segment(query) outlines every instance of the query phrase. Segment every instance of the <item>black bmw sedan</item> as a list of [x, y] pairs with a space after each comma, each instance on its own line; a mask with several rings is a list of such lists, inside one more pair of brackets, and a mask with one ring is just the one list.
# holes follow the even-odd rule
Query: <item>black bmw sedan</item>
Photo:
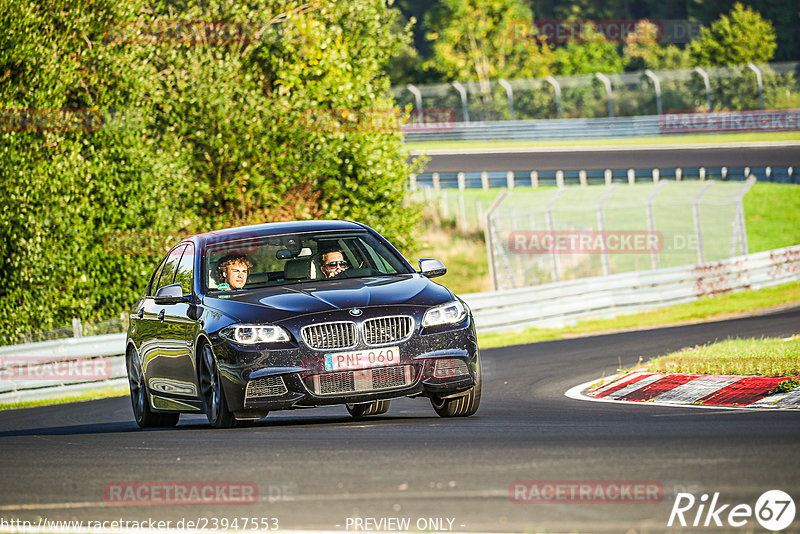
[[205, 413], [212, 426], [220, 428], [263, 418], [269, 411], [343, 404], [354, 418], [385, 413], [394, 397], [426, 397], [441, 417], [468, 416], [477, 412], [481, 396], [481, 368], [473, 318], [466, 304], [448, 289], [429, 280], [447, 272], [440, 260], [420, 259], [418, 272], [384, 237], [363, 224], [347, 221], [309, 221], [256, 225], [211, 232], [187, 238], [172, 249], [154, 271], [144, 293], [132, 310], [126, 345], [126, 361], [134, 415], [139, 427], [176, 425], [181, 413]]

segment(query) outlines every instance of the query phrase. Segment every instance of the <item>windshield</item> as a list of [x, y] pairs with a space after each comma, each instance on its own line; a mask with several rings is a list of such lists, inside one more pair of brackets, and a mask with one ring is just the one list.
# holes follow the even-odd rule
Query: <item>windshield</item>
[[333, 232], [329, 231], [294, 234], [248, 237], [216, 242], [206, 246], [206, 279], [209, 292], [226, 291], [239, 291], [306, 282], [373, 276], [386, 276], [412, 273], [399, 257], [367, 231]]

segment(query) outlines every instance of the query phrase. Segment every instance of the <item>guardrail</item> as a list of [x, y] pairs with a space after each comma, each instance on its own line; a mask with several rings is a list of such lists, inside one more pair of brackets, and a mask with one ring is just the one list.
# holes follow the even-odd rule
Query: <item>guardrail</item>
[[[596, 316], [607, 317], [696, 300], [702, 297], [749, 289], [757, 289], [800, 280], [800, 245], [769, 251], [761, 252], [717, 262], [648, 271], [633, 272], [561, 282], [525, 288], [461, 295], [472, 309], [479, 332], [506, 330], [531, 326], [544, 327], [561, 327], [580, 318]], [[0, 403], [5, 403], [63, 397], [67, 395], [126, 384], [126, 370], [123, 355], [125, 334], [105, 335], [0, 347]], [[96, 363], [103, 359], [104, 380], [67, 380], [52, 376], [47, 379], [36, 379], [37, 373], [47, 373], [48, 364]], [[24, 366], [29, 379], [19, 381], [11, 375]]]
[[431, 188], [435, 191], [446, 189], [481, 189], [550, 186], [631, 184], [641, 183], [657, 183], [661, 181], [701, 181], [710, 180], [733, 181], [744, 181], [753, 177], [761, 182], [800, 184], [800, 172], [793, 166], [732, 167], [724, 166], [707, 167], [632, 168], [600, 169], [526, 170], [451, 172], [437, 172], [413, 174], [409, 177], [409, 188], [413, 190]]
[[608, 317], [693, 301], [703, 297], [748, 289], [758, 289], [800, 280], [800, 245], [735, 257], [716, 262], [654, 270], [632, 272], [560, 282], [524, 288], [461, 295], [473, 312], [479, 331], [515, 329], [527, 327], [557, 328], [587, 317]]
[[795, 110], [716, 112], [574, 119], [548, 119], [436, 123], [428, 125], [409, 125], [403, 128], [405, 142], [458, 141], [484, 141], [519, 140], [530, 141], [605, 138], [672, 136], [691, 133], [728, 133], [762, 131], [794, 131], [800, 129], [800, 112]]
[[7, 403], [54, 398], [70, 395], [76, 395], [101, 388], [125, 385], [127, 381], [124, 358], [120, 356], [124, 353], [125, 333], [118, 333], [95, 336], [80, 337], [0, 347], [0, 403]]

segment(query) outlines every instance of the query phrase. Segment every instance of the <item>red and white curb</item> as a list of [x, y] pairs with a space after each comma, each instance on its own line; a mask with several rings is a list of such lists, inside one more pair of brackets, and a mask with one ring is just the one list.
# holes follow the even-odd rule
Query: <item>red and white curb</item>
[[679, 405], [704, 407], [800, 409], [800, 387], [788, 392], [770, 393], [782, 382], [800, 377], [779, 377], [689, 374], [662, 374], [639, 371], [634, 371], [612, 377], [598, 386], [595, 381], [575, 386], [564, 394], [573, 399], [606, 402], [640, 402], [650, 404], [674, 406]]

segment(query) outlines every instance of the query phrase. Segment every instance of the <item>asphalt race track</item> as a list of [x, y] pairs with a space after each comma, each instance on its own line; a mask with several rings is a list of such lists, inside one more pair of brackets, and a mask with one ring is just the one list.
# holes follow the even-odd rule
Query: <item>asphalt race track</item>
[[670, 147], [654, 148], [634, 147], [610, 150], [602, 147], [577, 147], [573, 150], [565, 151], [554, 148], [521, 149], [486, 153], [447, 153], [431, 152], [424, 172], [521, 171], [529, 170], [548, 171], [558, 170], [650, 168], [660, 167], [671, 168], [678, 166], [686, 168], [727, 166], [731, 167], [800, 166], [800, 145], [793, 146], [717, 147], [674, 148]]
[[[719, 494], [719, 503], [753, 505], [766, 490], [779, 489], [791, 494], [800, 505], [800, 411], [754, 411], [609, 404], [573, 400], [563, 396], [566, 389], [646, 358], [686, 346], [734, 336], [786, 336], [800, 332], [800, 307], [783, 312], [745, 319], [575, 339], [483, 351], [485, 390], [480, 410], [472, 418], [447, 420], [436, 417], [428, 402], [420, 399], [396, 400], [387, 415], [361, 421], [350, 420], [343, 407], [274, 413], [253, 427], [214, 431], [198, 416], [184, 417], [177, 429], [138, 430], [127, 397], [0, 412], [0, 515], [3, 519], [160, 520], [185, 521], [200, 518], [277, 518], [281, 529], [346, 530], [348, 518], [409, 518], [412, 530], [425, 525], [458, 531], [664, 532], [676, 492]], [[133, 481], [244, 481], [258, 484], [259, 501], [249, 505], [111, 505], [103, 499], [105, 485]], [[664, 487], [662, 502], [645, 504], [511, 503], [509, 485], [516, 481], [652, 481]], [[753, 518], [739, 531], [762, 530]], [[697, 506], [685, 515], [692, 522]], [[709, 531], [702, 527], [677, 531]], [[800, 518], [789, 531], [800, 529]]]

